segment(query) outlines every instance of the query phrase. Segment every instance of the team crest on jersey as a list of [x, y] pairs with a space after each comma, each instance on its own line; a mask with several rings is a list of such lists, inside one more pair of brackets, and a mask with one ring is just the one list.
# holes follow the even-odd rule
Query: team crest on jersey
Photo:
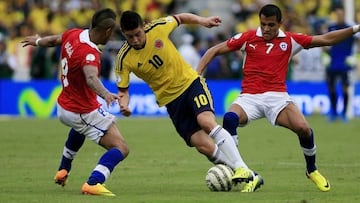
[[285, 42], [281, 42], [279, 46], [282, 51], [286, 51], [288, 47], [287, 43]]
[[158, 39], [158, 40], [155, 41], [154, 45], [156, 49], [161, 49], [163, 46], [163, 42], [162, 41]]
[[87, 54], [86, 57], [86, 61], [95, 61], [95, 57], [96, 58], [94, 54]]

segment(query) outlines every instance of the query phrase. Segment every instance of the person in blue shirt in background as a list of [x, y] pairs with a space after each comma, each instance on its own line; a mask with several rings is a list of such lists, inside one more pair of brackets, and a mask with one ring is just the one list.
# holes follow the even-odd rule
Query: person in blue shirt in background
[[[226, 57], [221, 55], [219, 55], [214, 58], [208, 65], [205, 71], [203, 77], [212, 80], [216, 80], [220, 79], [229, 78], [231, 77], [231, 73], [230, 71], [228, 62]], [[215, 35], [207, 37], [207, 46], [199, 51], [201, 56], [203, 56], [207, 50], [208, 49], [216, 44], [221, 42], [227, 38], [221, 33], [216, 33]]]
[[[349, 74], [354, 65], [349, 63], [349, 59], [354, 55], [353, 51], [355, 43], [359, 35], [354, 35], [337, 44], [330, 47], [329, 52], [330, 59], [330, 63], [327, 68], [326, 77], [328, 88], [331, 107], [329, 114], [329, 121], [332, 122], [336, 120], [339, 115], [344, 123], [348, 122], [347, 114], [349, 95], [349, 84], [350, 86]], [[345, 22], [345, 13], [344, 8], [340, 5], [336, 5], [333, 10], [336, 16], [336, 22], [328, 27], [328, 31], [337, 30], [353, 26]], [[338, 79], [341, 83], [341, 87], [343, 99], [343, 108], [342, 112], [338, 115], [337, 111], [338, 105], [338, 95], [336, 86]]]

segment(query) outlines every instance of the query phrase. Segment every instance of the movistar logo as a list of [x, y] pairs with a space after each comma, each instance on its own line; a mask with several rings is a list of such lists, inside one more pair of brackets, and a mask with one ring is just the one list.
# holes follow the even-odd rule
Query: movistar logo
[[52, 91], [49, 97], [43, 100], [33, 88], [25, 88], [20, 94], [18, 102], [18, 106], [19, 112], [21, 116], [26, 116], [28, 115], [28, 111], [31, 111], [34, 115], [36, 117], [48, 118], [52, 116], [52, 113], [56, 107], [57, 97], [58, 97], [60, 93], [62, 88], [61, 86], [56, 86]]
[[231, 89], [226, 93], [224, 103], [224, 111], [227, 112], [227, 111], [230, 106], [235, 100], [239, 95], [241, 90], [236, 88], [232, 89]]

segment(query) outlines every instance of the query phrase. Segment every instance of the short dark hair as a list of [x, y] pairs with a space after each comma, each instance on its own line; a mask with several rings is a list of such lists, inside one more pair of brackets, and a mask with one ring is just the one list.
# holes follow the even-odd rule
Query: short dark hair
[[99, 10], [93, 15], [91, 25], [91, 29], [98, 28], [102, 28], [106, 29], [110, 27], [113, 27], [116, 23], [116, 14], [113, 10], [109, 8], [107, 8]]
[[339, 4], [333, 4], [331, 7], [331, 11], [340, 10], [344, 10], [344, 6], [342, 4], [338, 3]]
[[281, 22], [282, 18], [282, 14], [280, 8], [277, 6], [273, 4], [268, 4], [264, 6], [260, 9], [259, 16], [260, 18], [262, 14], [263, 15], [266, 17], [276, 16], [276, 18], [277, 22]]
[[143, 20], [140, 15], [136, 12], [132, 11], [126, 11], [122, 13], [120, 20], [120, 27], [122, 31], [134, 30], [134, 29], [138, 28], [138, 27], [143, 25]]

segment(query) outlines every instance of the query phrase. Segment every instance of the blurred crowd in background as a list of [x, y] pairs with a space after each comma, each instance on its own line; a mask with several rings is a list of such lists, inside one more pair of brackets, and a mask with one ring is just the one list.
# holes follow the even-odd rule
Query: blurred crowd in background
[[[220, 27], [211, 29], [189, 26], [183, 26], [175, 31], [171, 36], [186, 60], [195, 68], [197, 62], [206, 49], [232, 36], [236, 33], [259, 27], [258, 11], [261, 6], [268, 3], [273, 3], [279, 6], [283, 12], [283, 30], [299, 32], [310, 34], [319, 34], [327, 31], [327, 26], [335, 19], [331, 9], [336, 5], [341, 4], [342, 0], [220, 0], [78, 0], [0, 0], [0, 78], [18, 81], [27, 81], [37, 79], [58, 79], [59, 47], [27, 47], [23, 48], [20, 42], [27, 35], [39, 34], [41, 36], [52, 34], [58, 34], [71, 27], [87, 28], [93, 13], [100, 8], [109, 7], [115, 10], [120, 15], [123, 10], [134, 10], [140, 13], [147, 22], [156, 18], [182, 12], [190, 12], [205, 16], [218, 15], [223, 19], [223, 23]], [[321, 81], [325, 80], [324, 73], [328, 59], [324, 51], [323, 56], [316, 58], [310, 54], [308, 59], [294, 58], [288, 76], [288, 80], [306, 80]], [[213, 60], [204, 76], [210, 79], [241, 79], [242, 53], [235, 53], [231, 55], [220, 56]], [[115, 80], [112, 69], [115, 56], [123, 40], [119, 28], [117, 28], [111, 41], [101, 48], [103, 52], [101, 76], [103, 80]], [[354, 23], [360, 23], [360, 1], [354, 0]], [[301, 61], [305, 60], [321, 60], [318, 64], [314, 62], [302, 68]], [[359, 47], [355, 52], [360, 53]], [[355, 62], [354, 67], [359, 65]]]

